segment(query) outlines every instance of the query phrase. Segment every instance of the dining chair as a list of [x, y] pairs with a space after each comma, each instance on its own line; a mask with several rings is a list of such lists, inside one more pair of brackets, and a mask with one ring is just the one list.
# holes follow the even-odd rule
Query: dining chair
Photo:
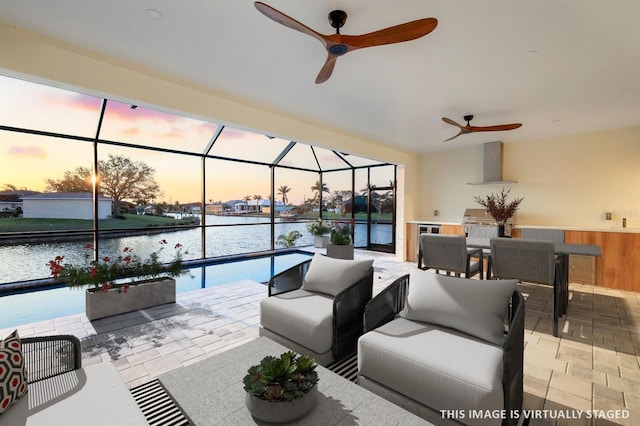
[[434, 268], [437, 274], [442, 269], [448, 276], [452, 273], [459, 277], [464, 274], [465, 278], [469, 278], [479, 273], [479, 278], [483, 279], [483, 250], [478, 248], [472, 249], [468, 249], [466, 243], [466, 237], [457, 235], [422, 234], [419, 241], [418, 268], [425, 270]]
[[517, 279], [521, 281], [549, 285], [553, 287], [553, 336], [558, 337], [558, 322], [562, 301], [562, 266], [560, 261], [554, 254], [554, 242], [550, 240], [541, 240], [498, 238], [494, 238], [490, 240], [491, 253], [487, 265], [487, 279]]

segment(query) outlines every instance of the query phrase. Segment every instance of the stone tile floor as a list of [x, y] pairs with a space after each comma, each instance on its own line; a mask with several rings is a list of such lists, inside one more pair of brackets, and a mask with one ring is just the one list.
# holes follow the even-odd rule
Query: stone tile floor
[[[537, 410], [531, 425], [640, 425], [640, 294], [579, 284], [571, 284], [569, 311], [560, 323], [561, 337], [552, 337], [551, 287], [522, 283], [519, 288], [526, 298], [524, 404], [525, 410]], [[91, 322], [83, 314], [69, 316], [18, 327], [21, 336], [53, 334], [73, 334], [81, 339], [83, 347], [83, 365], [105, 362], [113, 362], [130, 388], [151, 380], [162, 374], [258, 338], [259, 302], [266, 294], [266, 285], [250, 281], [241, 281], [235, 283], [177, 295], [177, 303]], [[374, 257], [374, 295], [408, 270], [414, 264], [399, 261], [392, 255], [356, 250], [356, 257]], [[560, 419], [542, 418], [561, 415], [579, 418]], [[12, 329], [0, 330], [0, 337], [8, 334]]]

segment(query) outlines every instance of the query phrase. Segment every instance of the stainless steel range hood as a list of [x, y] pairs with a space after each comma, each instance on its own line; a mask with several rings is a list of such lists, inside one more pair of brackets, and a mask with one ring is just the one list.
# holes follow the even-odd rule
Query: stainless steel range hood
[[517, 183], [517, 181], [509, 180], [503, 180], [502, 174], [503, 158], [503, 143], [499, 141], [486, 143], [484, 145], [483, 172], [483, 182], [470, 182], [469, 185], [503, 184], [508, 184]]

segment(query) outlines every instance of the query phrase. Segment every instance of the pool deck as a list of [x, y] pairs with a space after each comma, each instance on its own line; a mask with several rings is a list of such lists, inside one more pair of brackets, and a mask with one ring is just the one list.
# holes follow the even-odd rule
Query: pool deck
[[[525, 328], [525, 410], [626, 410], [630, 418], [609, 418], [599, 422], [585, 418], [562, 421], [539, 419], [531, 423], [545, 425], [640, 424], [640, 293], [631, 292], [571, 283], [569, 314], [560, 320], [560, 338], [552, 337], [551, 287], [525, 283], [518, 286], [527, 300]], [[130, 388], [148, 382], [162, 374], [193, 363], [247, 342], [258, 337], [259, 301], [266, 296], [266, 285], [247, 280], [177, 295], [177, 303], [90, 322], [83, 313], [17, 327], [21, 336], [57, 334], [74, 334], [82, 340], [84, 366], [103, 362], [113, 362]], [[367, 257], [374, 258], [374, 295], [396, 278], [408, 272], [413, 263], [401, 262], [394, 255], [356, 250], [356, 258]], [[0, 330], [0, 337], [5, 336], [15, 328]]]

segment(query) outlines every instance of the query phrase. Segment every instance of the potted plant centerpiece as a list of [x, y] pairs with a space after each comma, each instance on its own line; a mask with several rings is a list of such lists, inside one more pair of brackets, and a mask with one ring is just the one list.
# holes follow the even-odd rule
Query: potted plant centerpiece
[[283, 423], [292, 421], [300, 418], [307, 414], [315, 405], [318, 393], [317, 388], [318, 376], [315, 370], [317, 365], [313, 358], [305, 356], [299, 356], [294, 352], [285, 352], [278, 357], [267, 356], [257, 365], [251, 366], [243, 380], [244, 389], [247, 393], [245, 399], [247, 407], [253, 416], [260, 420], [271, 423]]
[[503, 188], [500, 193], [488, 195], [484, 198], [477, 196], [474, 197], [474, 201], [484, 207], [495, 220], [498, 226], [498, 237], [505, 237], [505, 224], [516, 212], [524, 198], [517, 198], [508, 203], [507, 199], [510, 191]]
[[354, 247], [353, 243], [354, 233], [354, 221], [353, 218], [350, 222], [342, 223], [335, 222], [331, 228], [330, 241], [327, 247], [327, 256], [334, 258], [353, 260], [354, 256]]
[[308, 222], [306, 225], [307, 230], [314, 236], [314, 247], [319, 248], [326, 248], [329, 241], [329, 237], [325, 235], [330, 232], [331, 228], [330, 223], [322, 220], [323, 219], [317, 219], [319, 220]]
[[123, 254], [114, 258], [106, 256], [97, 260], [93, 259], [93, 244], [85, 245], [84, 261], [79, 264], [64, 263], [65, 256], [56, 256], [54, 260], [48, 262], [52, 277], [72, 288], [86, 288], [86, 315], [91, 320], [142, 309], [157, 305], [175, 302], [176, 288], [175, 277], [190, 273], [183, 269], [182, 260], [183, 253], [181, 244], [176, 244], [174, 248], [176, 252], [172, 261], [167, 264], [160, 263], [160, 253], [168, 243], [162, 239], [160, 249], [152, 253], [144, 260], [129, 247], [123, 248]]

